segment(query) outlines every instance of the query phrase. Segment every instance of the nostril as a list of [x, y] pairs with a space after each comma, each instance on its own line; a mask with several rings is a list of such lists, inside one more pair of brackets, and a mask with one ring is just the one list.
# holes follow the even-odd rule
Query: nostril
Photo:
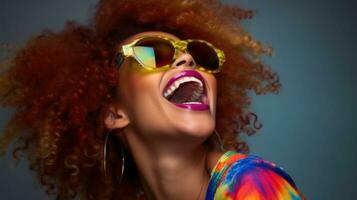
[[[178, 66], [179, 66], [186, 63], [186, 62], [187, 61], [183, 60], [179, 62], [175, 65]], [[191, 63], [190, 62], [190, 64], [191, 64]]]
[[195, 65], [195, 63], [191, 60], [189, 64], [190, 67], [191, 65], [191, 67]]

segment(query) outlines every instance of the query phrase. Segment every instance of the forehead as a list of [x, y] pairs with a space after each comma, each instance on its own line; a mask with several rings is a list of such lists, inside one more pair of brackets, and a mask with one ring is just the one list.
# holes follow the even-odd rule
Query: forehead
[[166, 32], [156, 31], [145, 31], [147, 32], [142, 32], [131, 36], [125, 39], [121, 42], [121, 44], [125, 44], [129, 43], [134, 40], [141, 37], [146, 36], [163, 36], [176, 40], [181, 40], [178, 37], [172, 34]]

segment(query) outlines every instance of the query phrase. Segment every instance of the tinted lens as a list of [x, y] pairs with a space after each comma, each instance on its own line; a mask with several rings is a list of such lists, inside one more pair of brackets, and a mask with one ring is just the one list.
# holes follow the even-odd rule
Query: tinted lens
[[141, 64], [143, 64], [153, 68], [159, 68], [166, 65], [171, 64], [171, 62], [175, 52], [175, 50], [173, 46], [169, 41], [159, 38], [158, 38], [152, 37], [154, 38], [145, 38], [137, 42], [134, 48], [133, 48], [135, 56], [140, 60]]
[[188, 51], [192, 56], [197, 64], [209, 70], [217, 70], [219, 67], [219, 59], [217, 54], [213, 48], [207, 44], [203, 42], [197, 41], [193, 41], [187, 44], [187, 49]]

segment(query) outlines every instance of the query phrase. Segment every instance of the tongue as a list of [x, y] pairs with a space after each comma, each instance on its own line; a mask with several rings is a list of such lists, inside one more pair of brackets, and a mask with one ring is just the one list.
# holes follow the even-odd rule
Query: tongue
[[197, 95], [194, 95], [194, 91], [199, 89], [199, 83], [193, 82], [187, 82], [182, 84], [181, 84], [168, 99], [171, 102], [176, 103], [195, 102], [200, 102], [200, 97], [197, 97]]

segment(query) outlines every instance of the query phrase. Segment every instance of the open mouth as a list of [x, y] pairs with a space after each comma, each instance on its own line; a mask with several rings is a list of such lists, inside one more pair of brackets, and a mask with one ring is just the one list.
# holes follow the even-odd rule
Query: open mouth
[[209, 108], [207, 95], [203, 77], [197, 72], [193, 70], [187, 70], [181, 72], [171, 79], [170, 79], [165, 88], [163, 92], [163, 95], [168, 101], [181, 108], [184, 108], [192, 110], [206, 110]]

